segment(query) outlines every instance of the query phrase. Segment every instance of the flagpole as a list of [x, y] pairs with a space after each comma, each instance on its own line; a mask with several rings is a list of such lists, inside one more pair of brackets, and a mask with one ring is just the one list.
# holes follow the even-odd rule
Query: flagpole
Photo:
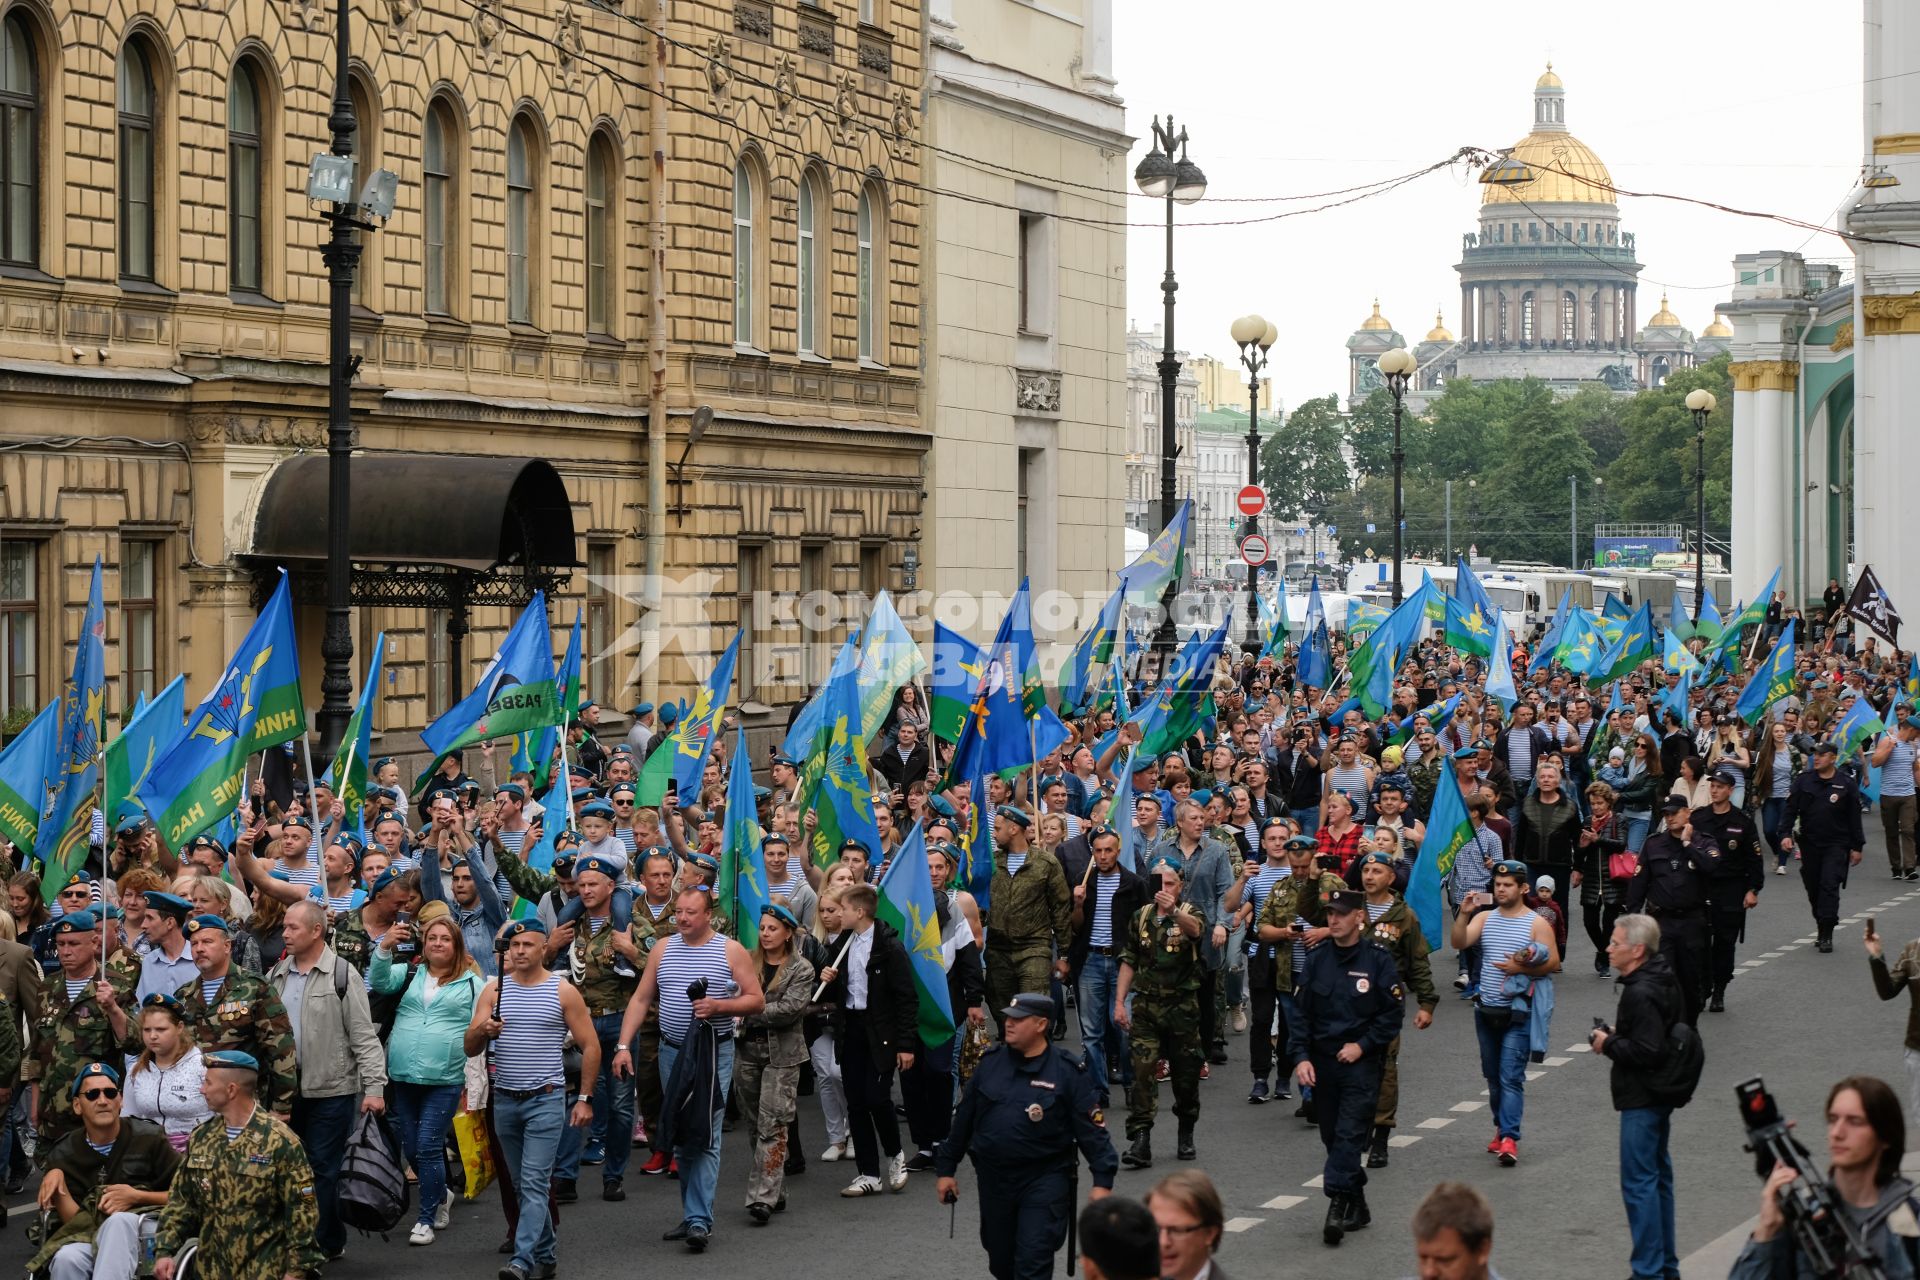
[[306, 779], [308, 787], [307, 816], [313, 835], [313, 842], [318, 845], [321, 834], [320, 827], [314, 821], [315, 816], [312, 811], [314, 802], [313, 791], [316, 784], [311, 754], [311, 733], [302, 733], [301, 739]]

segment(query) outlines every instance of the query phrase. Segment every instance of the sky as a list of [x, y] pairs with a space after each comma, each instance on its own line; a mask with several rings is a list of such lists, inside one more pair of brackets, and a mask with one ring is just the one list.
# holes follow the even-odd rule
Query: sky
[[[1859, 173], [1861, 132], [1861, 6], [1746, 0], [1734, 19], [1726, 5], [1620, 0], [1601, 6], [1519, 6], [1464, 0], [1443, 4], [1382, 0], [1367, 5], [1205, 1], [1115, 0], [1115, 73], [1135, 145], [1128, 169], [1147, 153], [1152, 116], [1172, 111], [1209, 183], [1207, 199], [1176, 210], [1177, 346], [1233, 360], [1232, 320], [1252, 311], [1275, 323], [1279, 335], [1267, 369], [1285, 406], [1347, 388], [1346, 341], [1379, 299], [1383, 315], [1413, 344], [1426, 336], [1439, 306], [1449, 330], [1459, 331], [1458, 261], [1462, 234], [1475, 230], [1481, 186], [1458, 165], [1348, 206], [1246, 226], [1189, 225], [1255, 218], [1327, 203], [1318, 199], [1252, 204], [1249, 199], [1333, 191], [1417, 170], [1465, 146], [1509, 147], [1531, 129], [1533, 85], [1549, 60], [1565, 83], [1567, 128], [1605, 162], [1617, 187], [1684, 195], [1828, 226]], [[1621, 197], [1622, 228], [1638, 236], [1641, 324], [1657, 310], [1663, 285], [1682, 324], [1697, 334], [1729, 294], [1734, 254], [1782, 248], [1852, 266], [1839, 238], [1660, 199]], [[1133, 195], [1128, 256], [1129, 319], [1145, 330], [1162, 320], [1163, 203]]]

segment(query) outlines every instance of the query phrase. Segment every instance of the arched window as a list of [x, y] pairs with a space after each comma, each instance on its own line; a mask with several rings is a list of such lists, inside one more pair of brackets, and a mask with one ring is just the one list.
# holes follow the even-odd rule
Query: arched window
[[0, 22], [0, 262], [28, 267], [37, 264], [39, 106], [36, 44], [24, 12], [17, 9]]
[[865, 184], [860, 191], [857, 226], [857, 313], [858, 357], [863, 361], [879, 363], [884, 330], [876, 320], [876, 307], [884, 303], [885, 279], [876, 275], [885, 269], [876, 259], [876, 247], [884, 248], [887, 241], [885, 233], [885, 213], [881, 197], [872, 184]]
[[[379, 117], [372, 90], [360, 75], [354, 73], [349, 82], [350, 107], [355, 122], [354, 149], [357, 172], [369, 176], [381, 165], [381, 140], [378, 127]], [[353, 278], [351, 298], [355, 303], [373, 310], [379, 310], [380, 295], [377, 283], [379, 237], [369, 236], [361, 238], [361, 255]]]
[[821, 323], [826, 310], [821, 299], [826, 272], [823, 264], [824, 242], [823, 234], [829, 207], [824, 183], [817, 168], [809, 166], [803, 174], [799, 186], [797, 202], [798, 297], [798, 349], [804, 353], [824, 354], [825, 336]]
[[506, 248], [507, 252], [507, 318], [511, 323], [532, 323], [534, 283], [530, 248], [537, 242], [536, 213], [534, 198], [534, 167], [538, 146], [531, 122], [523, 115], [515, 117], [509, 134], [507, 156]]
[[425, 310], [430, 314], [451, 315], [449, 283], [456, 246], [453, 235], [453, 214], [458, 198], [453, 151], [457, 137], [456, 125], [445, 99], [434, 101], [427, 112], [423, 140], [423, 238], [425, 277]]
[[123, 49], [118, 67], [117, 114], [119, 154], [117, 198], [119, 230], [119, 272], [125, 278], [147, 281], [154, 280], [154, 231], [156, 114], [155, 81], [148, 53], [137, 39]]
[[733, 314], [734, 342], [752, 346], [756, 336], [754, 330], [754, 297], [756, 277], [755, 251], [757, 194], [752, 164], [745, 156], [736, 162], [734, 177], [733, 213]]
[[586, 190], [586, 300], [588, 333], [609, 335], [612, 331], [614, 271], [613, 229], [618, 223], [615, 212], [618, 191], [617, 170], [613, 147], [604, 133], [596, 133], [589, 144]]
[[1523, 294], [1520, 301], [1520, 341], [1525, 342], [1532, 342], [1534, 338], [1535, 322], [1535, 294], [1530, 291]]
[[253, 71], [245, 60], [235, 63], [229, 84], [227, 115], [228, 129], [228, 241], [231, 290], [258, 293], [262, 290], [261, 206], [262, 202], [262, 101]]
[[1565, 291], [1562, 296], [1560, 309], [1561, 331], [1561, 341], [1563, 345], [1572, 345], [1576, 339], [1576, 327], [1579, 305], [1576, 295], [1570, 291]]

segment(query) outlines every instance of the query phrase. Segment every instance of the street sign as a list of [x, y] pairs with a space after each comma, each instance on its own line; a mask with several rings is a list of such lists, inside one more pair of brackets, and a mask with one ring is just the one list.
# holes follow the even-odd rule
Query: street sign
[[1304, 538], [1308, 536], [1308, 529], [1304, 526], [1296, 527], [1296, 536], [1299, 537]]
[[1252, 517], [1257, 516], [1263, 511], [1266, 504], [1266, 494], [1263, 488], [1254, 484], [1247, 484], [1240, 489], [1237, 496], [1238, 511], [1244, 516]]
[[1269, 555], [1269, 548], [1265, 536], [1256, 533], [1247, 535], [1239, 544], [1244, 562], [1256, 567], [1267, 562]]
[[1326, 558], [1326, 551], [1316, 551], [1315, 558], [1317, 562], [1325, 562]]

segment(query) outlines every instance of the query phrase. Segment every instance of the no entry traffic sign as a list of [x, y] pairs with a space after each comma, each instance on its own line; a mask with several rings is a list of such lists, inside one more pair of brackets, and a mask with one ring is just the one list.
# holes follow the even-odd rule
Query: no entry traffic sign
[[1249, 484], [1238, 490], [1237, 501], [1238, 510], [1242, 515], [1251, 517], [1259, 515], [1264, 509], [1267, 499], [1264, 489], [1257, 485]]
[[1265, 563], [1269, 557], [1269, 547], [1266, 538], [1259, 534], [1249, 534], [1241, 541], [1240, 546], [1243, 560], [1249, 565], [1258, 566]]

